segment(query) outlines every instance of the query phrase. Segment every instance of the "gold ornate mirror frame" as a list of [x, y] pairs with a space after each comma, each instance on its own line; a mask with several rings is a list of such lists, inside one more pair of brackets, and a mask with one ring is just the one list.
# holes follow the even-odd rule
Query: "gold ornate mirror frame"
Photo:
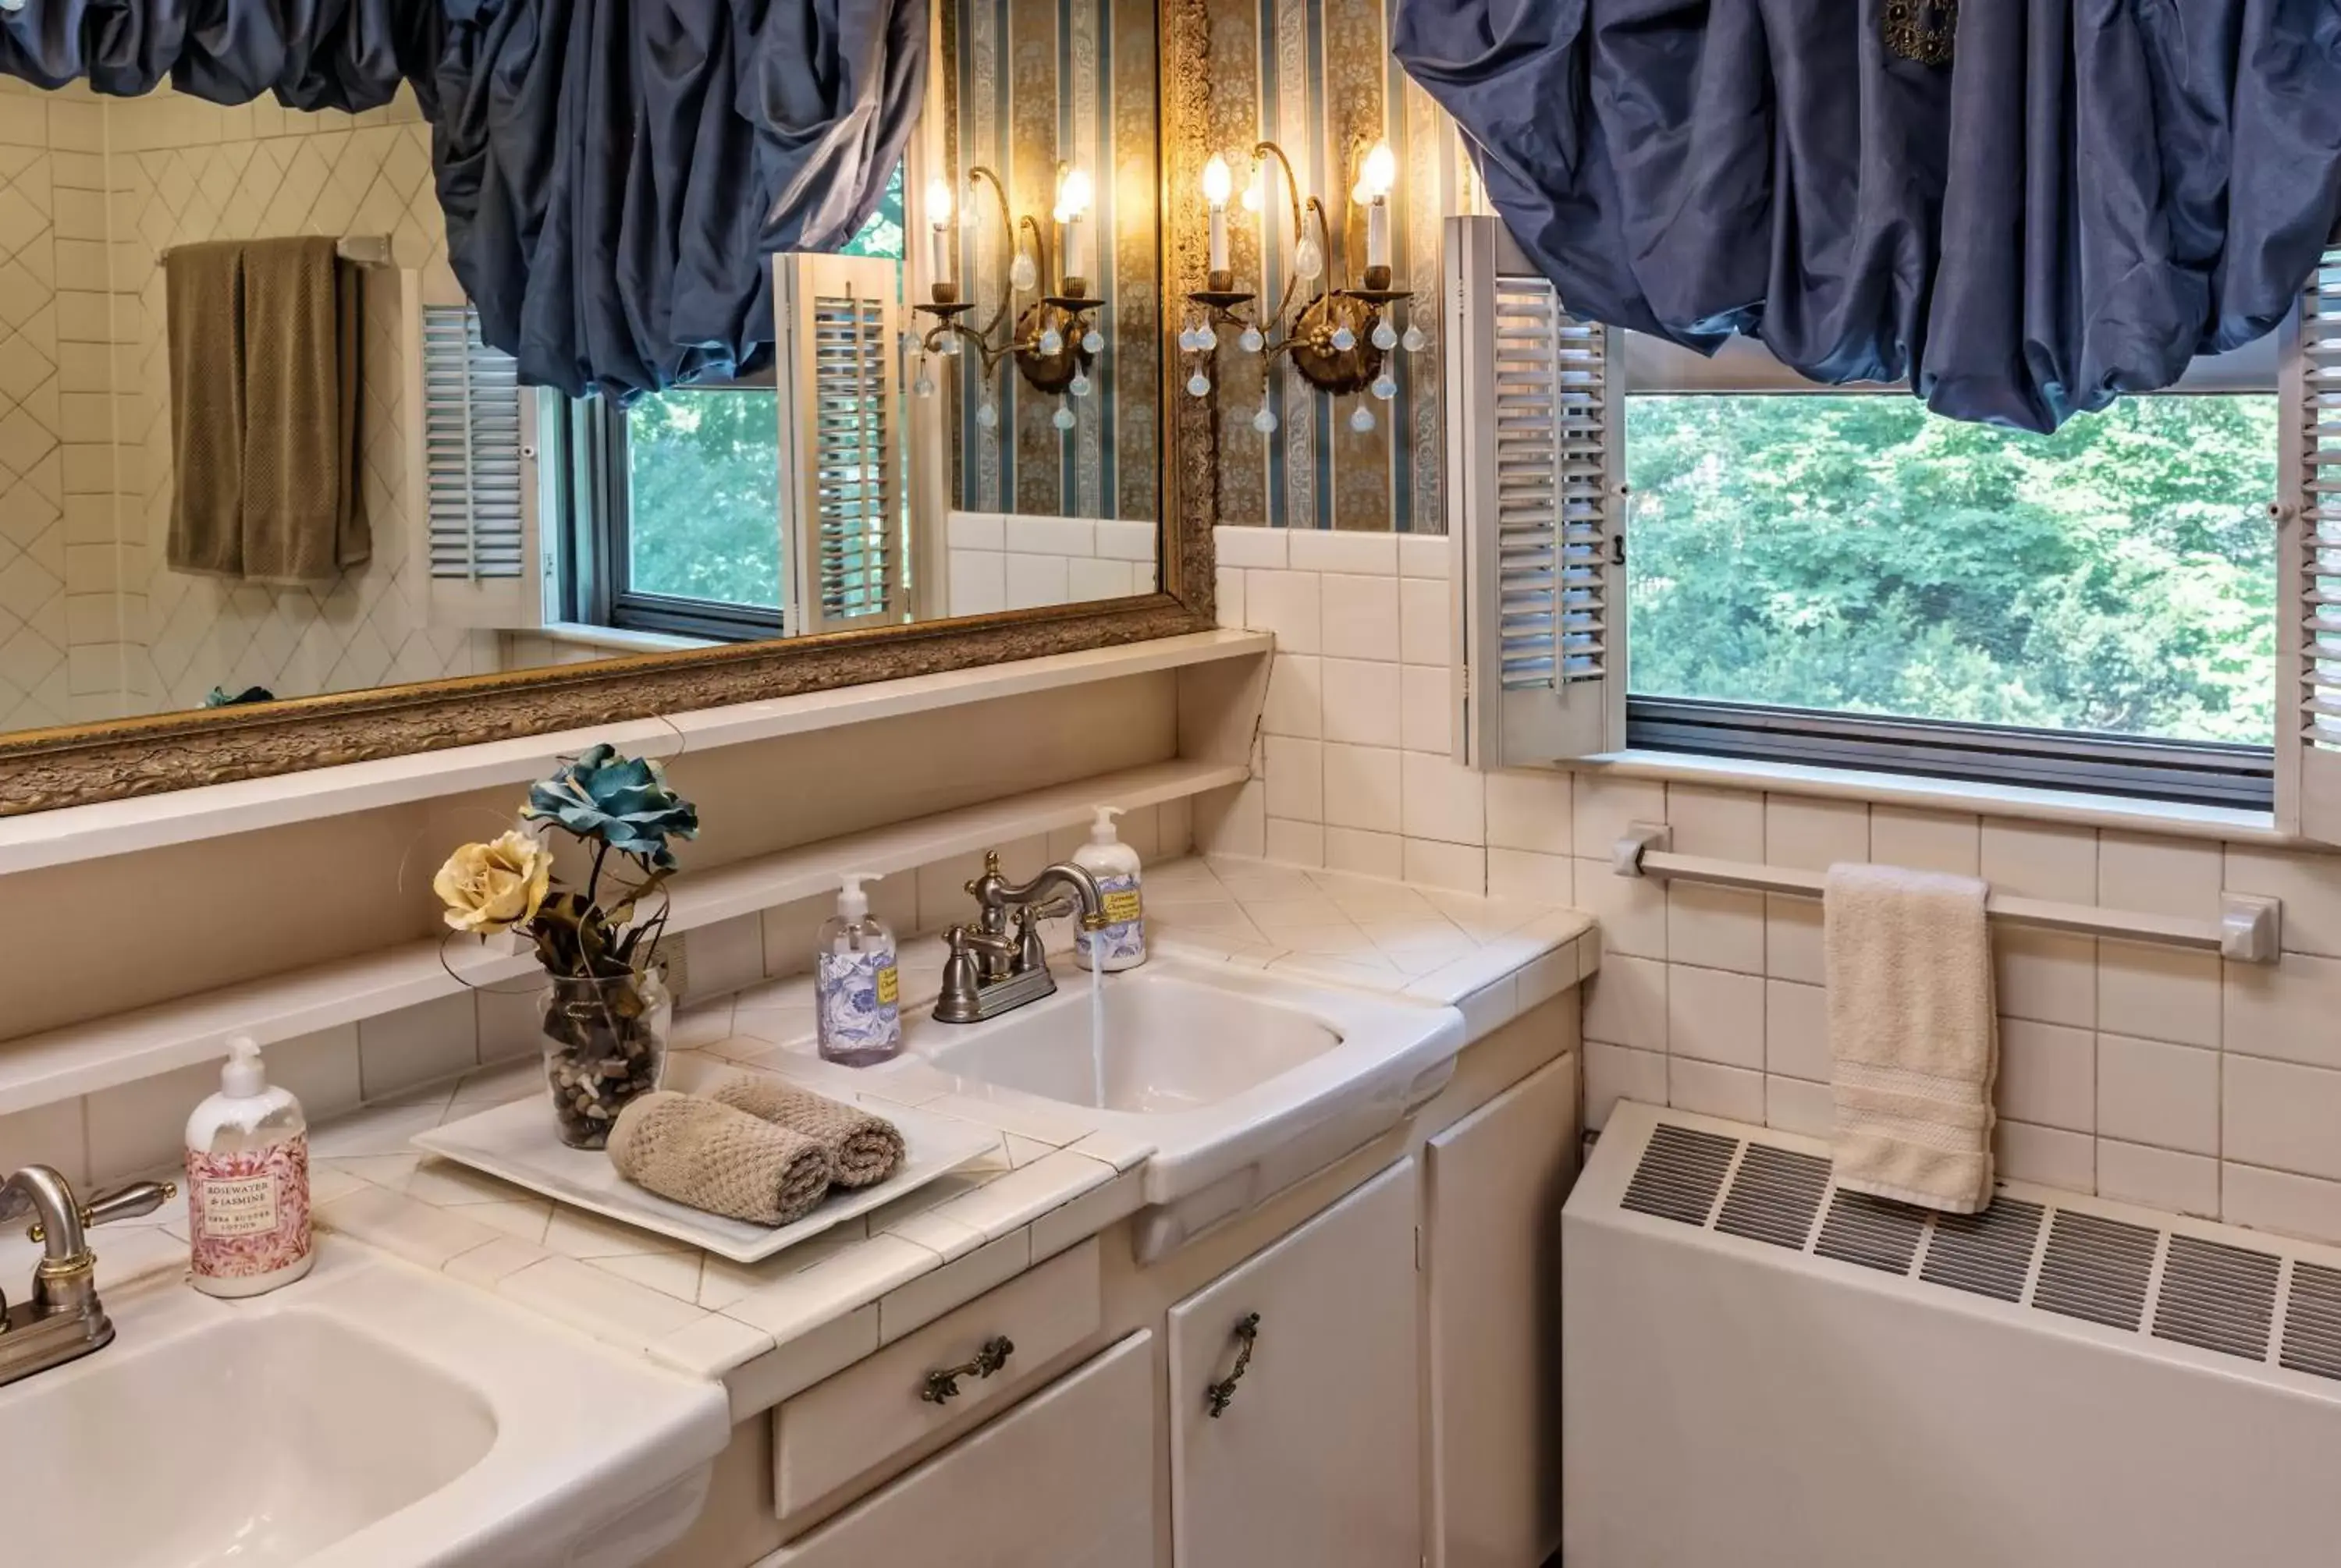
[[[1161, 397], [1169, 435], [1163, 465], [1161, 592], [1120, 600], [966, 617], [950, 620], [462, 678], [273, 702], [263, 710], [193, 710], [0, 735], [0, 817], [703, 709], [1189, 633], [1214, 625], [1215, 398], [1193, 399], [1178, 384], [1177, 310], [1158, 304], [1155, 314], [1166, 339]], [[1205, 0], [1161, 0], [1161, 112], [1164, 299], [1178, 300], [1202, 283], [1200, 177], [1211, 141]]]

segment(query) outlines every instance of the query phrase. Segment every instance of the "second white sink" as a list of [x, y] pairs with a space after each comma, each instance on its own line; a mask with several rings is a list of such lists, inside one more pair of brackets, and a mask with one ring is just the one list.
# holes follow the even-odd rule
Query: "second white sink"
[[1143, 1177], [1147, 1203], [1176, 1207], [1154, 1217], [1154, 1251], [1299, 1179], [1394, 1126], [1446, 1084], [1465, 1036], [1462, 1017], [1454, 1011], [1293, 982], [1280, 977], [1158, 955], [1141, 968], [1104, 978], [1103, 1034], [1093, 1031], [1090, 975], [1073, 968], [1061, 973], [1058, 994], [978, 1025], [947, 1025], [921, 1015], [907, 1027], [907, 1044], [975, 1096], [1028, 1096], [1084, 1108], [1090, 1118], [1153, 1146]]
[[621, 1568], [646, 1558], [687, 1527], [703, 1498], [712, 1459], [728, 1438], [728, 1410], [720, 1388], [672, 1376], [540, 1323], [472, 1290], [325, 1236], [312, 1275], [271, 1295], [232, 1303], [200, 1296], [169, 1274], [105, 1287], [100, 1235], [100, 1284], [118, 1335], [109, 1347], [0, 1389], [0, 1505], [12, 1562], [169, 1568], [311, 1563], [317, 1568]]

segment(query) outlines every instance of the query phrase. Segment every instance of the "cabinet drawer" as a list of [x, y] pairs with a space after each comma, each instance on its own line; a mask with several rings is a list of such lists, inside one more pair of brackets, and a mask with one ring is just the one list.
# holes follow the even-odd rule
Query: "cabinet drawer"
[[[778, 1516], [786, 1521], [892, 1457], [977, 1409], [999, 1404], [1029, 1386], [1034, 1371], [1098, 1333], [1102, 1320], [1100, 1242], [1092, 1237], [782, 1403], [774, 1413], [775, 1504]], [[970, 1363], [996, 1337], [1013, 1345], [1004, 1366], [990, 1376], [960, 1375], [958, 1394], [941, 1404], [924, 1399], [930, 1374]]]
[[1156, 1530], [1154, 1481], [1156, 1455], [1151, 1333], [1141, 1330], [979, 1431], [961, 1440], [802, 1540], [758, 1563], [755, 1568], [1133, 1568], [1152, 1562]]

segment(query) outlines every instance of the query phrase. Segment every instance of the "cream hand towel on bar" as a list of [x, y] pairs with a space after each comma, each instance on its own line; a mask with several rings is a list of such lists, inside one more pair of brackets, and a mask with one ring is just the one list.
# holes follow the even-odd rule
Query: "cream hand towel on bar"
[[1995, 1007], [1984, 883], [1974, 878], [1870, 865], [1836, 865], [1828, 871], [1824, 898], [1828, 1021], [1835, 1078], [1835, 1176], [1840, 1187], [1952, 1213], [1976, 1213], [1988, 1206], [1993, 1192], [1993, 1098], [1997, 1063]]

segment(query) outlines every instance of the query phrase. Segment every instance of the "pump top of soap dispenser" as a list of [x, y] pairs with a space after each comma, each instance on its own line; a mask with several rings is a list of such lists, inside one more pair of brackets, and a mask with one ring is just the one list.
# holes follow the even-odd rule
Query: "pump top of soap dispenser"
[[854, 871], [839, 873], [842, 888], [837, 905], [838, 917], [847, 920], [857, 921], [866, 918], [870, 910], [870, 899], [862, 886], [864, 882], [882, 879], [882, 874]]
[[1123, 813], [1122, 808], [1101, 804], [1094, 807], [1091, 842], [1099, 845], [1112, 845], [1120, 842], [1114, 822], [1115, 819]]
[[232, 1098], [249, 1099], [264, 1095], [267, 1087], [261, 1048], [252, 1037], [238, 1036], [228, 1042], [228, 1057], [221, 1070], [221, 1093]]

